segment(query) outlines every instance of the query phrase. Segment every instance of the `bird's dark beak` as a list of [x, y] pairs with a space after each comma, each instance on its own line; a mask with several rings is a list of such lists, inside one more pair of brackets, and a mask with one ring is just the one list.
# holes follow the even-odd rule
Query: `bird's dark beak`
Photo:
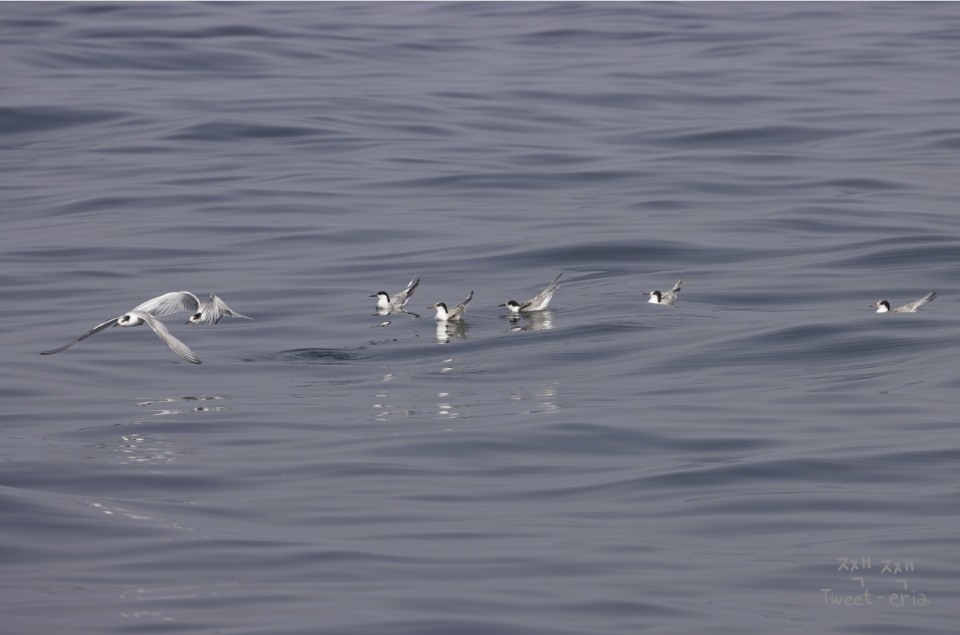
[[120, 323], [115, 323], [114, 322], [113, 327], [117, 327], [119, 324]]
[[378, 294], [372, 294], [374, 295], [370, 295], [369, 297], [374, 298], [378, 297]]
[[503, 304], [498, 305], [498, 307], [506, 307], [509, 305], [505, 303]]
[[651, 296], [652, 294], [652, 292], [643, 292], [643, 295]]

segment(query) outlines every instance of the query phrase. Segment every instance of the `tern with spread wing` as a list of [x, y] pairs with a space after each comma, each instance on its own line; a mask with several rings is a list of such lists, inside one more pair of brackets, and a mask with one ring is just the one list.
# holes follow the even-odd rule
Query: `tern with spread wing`
[[892, 308], [887, 300], [882, 300], [870, 306], [869, 308], [877, 308], [877, 313], [892, 312], [916, 312], [919, 307], [933, 300], [937, 296], [936, 292], [930, 292], [922, 298], [916, 301], [907, 304], [900, 307]]
[[650, 296], [648, 303], [660, 304], [665, 305], [675, 306], [675, 302], [682, 286], [686, 283], [682, 277], [669, 292], [663, 293], [657, 290], [650, 292], [645, 292], [644, 295]]
[[533, 298], [521, 303], [512, 300], [498, 306], [506, 307], [514, 314], [522, 312], [540, 311], [547, 308], [555, 292], [560, 286], [559, 280], [562, 275], [562, 271], [553, 282], [545, 289]]
[[[420, 276], [410, 281], [406, 288], [391, 298], [387, 292], [381, 291], [370, 296], [377, 298], [377, 302], [376, 307], [378, 315], [386, 315], [393, 312], [406, 312], [404, 306], [413, 294], [420, 281]], [[412, 313], [410, 315], [417, 315]]]
[[162, 323], [152, 315], [145, 311], [136, 309], [121, 316], [116, 317], [99, 324], [76, 340], [58, 349], [42, 352], [41, 355], [50, 355], [58, 353], [71, 347], [81, 341], [104, 330], [109, 327], [121, 326], [125, 327], [138, 326], [145, 323], [149, 325], [164, 343], [179, 356], [186, 361], [199, 365], [201, 361], [192, 350], [172, 335]]
[[446, 303], [441, 302], [426, 308], [432, 308], [437, 310], [435, 318], [437, 322], [445, 322], [462, 320], [467, 307], [473, 298], [474, 293], [472, 290], [465, 301], [457, 305], [451, 310], [448, 311]]
[[208, 324], [216, 324], [224, 316], [248, 319], [253, 319], [235, 312], [212, 292], [207, 303], [202, 303], [194, 294], [184, 291], [178, 291], [165, 294], [147, 301], [134, 309], [136, 311], [143, 311], [155, 317], [162, 317], [186, 311], [193, 313], [186, 323], [191, 324], [203, 323]]

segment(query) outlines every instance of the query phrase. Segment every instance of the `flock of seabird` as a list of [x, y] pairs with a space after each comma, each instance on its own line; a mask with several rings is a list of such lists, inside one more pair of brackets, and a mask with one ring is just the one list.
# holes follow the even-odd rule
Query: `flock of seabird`
[[[223, 316], [247, 319], [253, 319], [232, 310], [212, 292], [207, 303], [202, 303], [194, 294], [184, 291], [166, 293], [147, 301], [124, 314], [101, 323], [74, 341], [60, 348], [42, 352], [41, 355], [52, 355], [68, 349], [81, 341], [110, 327], [122, 326], [127, 327], [148, 324], [164, 343], [180, 357], [186, 361], [196, 364], [202, 363], [193, 351], [170, 333], [158, 318], [187, 311], [192, 313], [186, 324], [217, 324]], [[418, 276], [392, 298], [385, 290], [369, 296], [377, 298], [376, 308], [378, 316], [392, 313], [403, 313], [418, 317], [404, 308], [421, 282]], [[507, 308], [512, 315], [540, 311], [546, 309], [560, 285], [561, 272], [549, 286], [533, 298], [519, 303], [512, 300], [498, 306]], [[451, 310], [442, 301], [428, 307], [436, 310], [435, 318], [438, 324], [461, 321], [474, 295], [472, 290], [467, 298]], [[886, 299], [869, 306], [877, 309], [877, 313], [894, 312], [913, 312], [936, 297], [936, 292], [931, 292], [920, 299], [893, 309]], [[663, 293], [657, 290], [643, 293], [649, 297], [648, 303], [673, 306], [683, 285], [688, 282], [681, 277], [670, 291]]]
[[130, 327], [148, 324], [165, 344], [184, 360], [196, 364], [202, 363], [192, 350], [171, 334], [157, 318], [186, 311], [193, 313], [185, 324], [216, 324], [224, 316], [253, 319], [233, 311], [213, 293], [208, 302], [202, 304], [195, 295], [189, 292], [181, 291], [168, 293], [142, 303], [129, 312], [101, 323], [74, 341], [58, 349], [42, 352], [41, 355], [50, 355], [58, 353], [71, 347], [79, 342], [108, 328], [117, 326]]

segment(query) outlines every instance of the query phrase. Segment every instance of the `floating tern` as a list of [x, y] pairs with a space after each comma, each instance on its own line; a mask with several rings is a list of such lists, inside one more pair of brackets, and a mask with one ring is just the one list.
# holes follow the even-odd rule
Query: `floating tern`
[[[387, 315], [393, 312], [400, 312], [409, 313], [403, 308], [415, 291], [420, 281], [419, 275], [416, 279], [411, 280], [405, 289], [399, 292], [392, 298], [384, 290], [370, 296], [377, 298], [377, 315]], [[416, 316], [413, 312], [409, 314]]]
[[882, 300], [870, 306], [869, 308], [877, 308], [877, 313], [892, 312], [916, 312], [919, 307], [933, 300], [936, 296], [936, 292], [930, 292], [922, 298], [918, 300], [896, 308], [891, 308], [888, 300]]
[[472, 290], [466, 300], [462, 303], [457, 305], [449, 312], [445, 303], [441, 302], [426, 308], [431, 308], [436, 309], [437, 313], [435, 319], [439, 322], [457, 321], [462, 319], [467, 307], [473, 298], [474, 293]]
[[540, 311], [547, 308], [555, 292], [560, 286], [559, 281], [562, 271], [548, 287], [533, 298], [522, 303], [518, 303], [512, 300], [498, 306], [506, 307], [514, 314], [522, 312]]
[[141, 325], [145, 323], [149, 325], [160, 338], [167, 345], [180, 357], [186, 361], [199, 365], [201, 361], [186, 345], [169, 333], [165, 326], [151, 314], [138, 308], [118, 317], [112, 318], [98, 325], [74, 341], [56, 350], [44, 351], [41, 355], [52, 355], [67, 349], [81, 341], [104, 330], [109, 327], [123, 326], [128, 327]]
[[681, 288], [686, 283], [682, 277], [680, 279], [669, 292], [663, 293], [657, 290], [650, 292], [644, 292], [644, 295], [650, 296], [648, 303], [660, 304], [665, 305], [675, 306], [675, 301]]

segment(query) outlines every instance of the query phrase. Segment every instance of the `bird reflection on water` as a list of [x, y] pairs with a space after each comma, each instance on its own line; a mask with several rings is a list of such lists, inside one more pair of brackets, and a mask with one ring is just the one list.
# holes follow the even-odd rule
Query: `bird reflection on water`
[[[186, 455], [194, 454], [194, 449], [183, 445], [183, 437], [172, 433], [169, 425], [153, 417], [184, 416], [183, 422], [195, 413], [214, 413], [231, 412], [233, 408], [227, 405], [194, 405], [190, 402], [223, 401], [231, 398], [227, 395], [210, 395], [206, 396], [160, 397], [133, 403], [134, 407], [151, 407], [152, 412], [125, 423], [114, 423], [83, 428], [78, 431], [84, 435], [95, 435], [93, 446], [110, 454], [102, 455], [107, 462], [128, 465], [139, 464], [151, 466], [162, 463], [171, 463]], [[114, 438], [114, 431], [123, 431], [118, 440]], [[183, 404], [188, 407], [162, 407]]]
[[503, 315], [502, 318], [508, 320], [510, 324], [510, 331], [522, 331], [549, 330], [554, 328], [554, 312], [548, 309], [535, 312], [527, 312]]
[[560, 406], [556, 403], [558, 398], [558, 389], [556, 383], [539, 386], [532, 390], [526, 389], [520, 389], [510, 393], [510, 398], [514, 403], [523, 407], [521, 414], [529, 414], [552, 413], [560, 410]]
[[437, 322], [436, 333], [436, 341], [443, 344], [448, 343], [451, 339], [460, 340], [467, 340], [467, 333], [470, 328], [470, 324], [462, 320], [458, 320], [453, 322], [447, 322], [441, 321]]

